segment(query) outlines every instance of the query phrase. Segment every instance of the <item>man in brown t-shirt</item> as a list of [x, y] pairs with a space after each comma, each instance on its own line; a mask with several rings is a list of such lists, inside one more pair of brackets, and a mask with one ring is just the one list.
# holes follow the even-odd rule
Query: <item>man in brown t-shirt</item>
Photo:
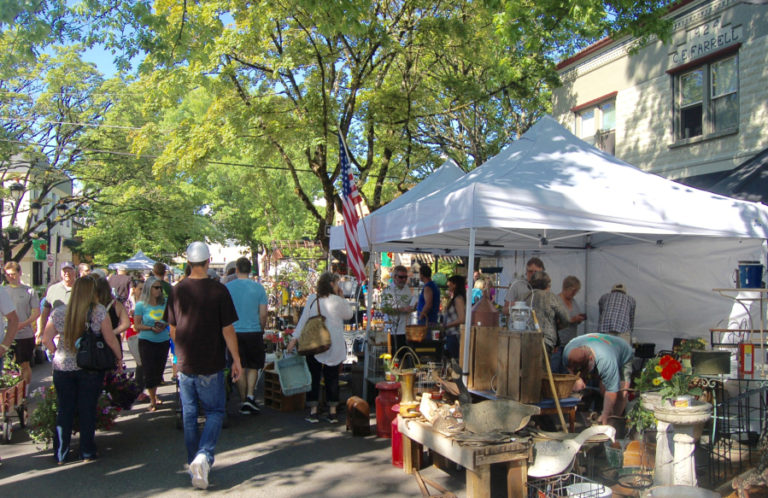
[[[192, 242], [187, 249], [187, 260], [191, 270], [190, 275], [173, 288], [166, 309], [166, 319], [170, 326], [170, 333], [173, 340], [178, 361], [178, 375], [183, 414], [184, 435], [191, 478], [194, 487], [204, 489], [208, 487], [208, 474], [214, 461], [214, 451], [225, 415], [226, 394], [224, 373], [225, 363], [225, 346], [232, 356], [232, 380], [237, 381], [241, 374], [241, 365], [236, 336], [233, 324], [238, 319], [234, 304], [226, 287], [217, 281], [208, 278], [207, 274], [210, 258], [208, 247], [202, 242]], [[206, 421], [201, 434], [198, 430], [198, 403], [206, 413]]]
[[111, 275], [108, 279], [110, 286], [113, 290], [113, 293], [117, 300], [124, 304], [127, 301], [130, 294], [132, 279], [130, 275], [128, 275], [128, 271], [126, 266], [122, 264], [117, 264], [117, 274]]

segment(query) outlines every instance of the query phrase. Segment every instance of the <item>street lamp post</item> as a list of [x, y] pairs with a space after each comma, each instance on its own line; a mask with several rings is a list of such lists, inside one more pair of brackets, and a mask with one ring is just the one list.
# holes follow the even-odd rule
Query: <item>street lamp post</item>
[[[47, 241], [46, 254], [49, 255], [52, 253], [51, 246], [51, 241], [52, 237], [51, 230], [56, 223], [66, 212], [68, 208], [67, 202], [59, 201], [55, 207], [56, 212], [58, 216], [55, 220], [51, 220], [50, 216], [47, 216], [45, 220], [46, 226], [46, 235]], [[51, 268], [47, 263], [47, 271], [46, 269], [47, 278], [46, 285], [51, 283]]]
[[[6, 238], [2, 231], [2, 225], [4, 214], [4, 198], [0, 195], [0, 248], [2, 263], [5, 263]], [[16, 203], [22, 198], [25, 188], [20, 182], [15, 182], [8, 187], [10, 194], [12, 200]]]

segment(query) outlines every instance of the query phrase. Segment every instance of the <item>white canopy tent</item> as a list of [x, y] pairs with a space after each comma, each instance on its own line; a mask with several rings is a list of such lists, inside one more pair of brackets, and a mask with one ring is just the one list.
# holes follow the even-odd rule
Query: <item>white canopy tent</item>
[[[679, 289], [667, 285], [676, 281], [696, 301], [716, 287], [726, 287], [731, 282], [719, 271], [701, 271], [701, 264], [709, 264], [714, 259], [691, 259], [693, 249], [717, 243], [716, 252], [759, 255], [761, 242], [768, 236], [768, 207], [700, 191], [642, 171], [579, 140], [550, 117], [545, 117], [514, 143], [481, 166], [443, 188], [389, 211], [387, 216], [378, 218], [370, 234], [373, 251], [435, 251], [469, 256], [468, 276], [471, 284], [475, 254], [515, 258], [523, 265], [522, 252], [544, 252], [546, 261], [568, 260], [567, 272], [581, 277], [587, 298], [588, 327], [596, 323], [596, 299], [614, 283], [622, 280], [634, 296], [647, 295], [671, 313], [678, 310]], [[666, 321], [666, 327], [650, 327], [655, 332], [644, 339], [664, 338], [670, 342], [692, 311], [685, 307], [686, 316]], [[640, 283], [638, 275], [659, 275], [639, 265], [641, 260], [658, 263], [667, 279], [646, 278]], [[640, 330], [645, 313], [654, 312], [638, 300]], [[552, 290], [560, 291], [556, 271]], [[687, 274], [679, 274], [680, 264], [691, 271]], [[707, 254], [700, 249], [694, 258]], [[636, 271], [612, 272], [622, 268]], [[471, 320], [467, 309], [466, 324]], [[703, 316], [708, 310], [699, 308]]]

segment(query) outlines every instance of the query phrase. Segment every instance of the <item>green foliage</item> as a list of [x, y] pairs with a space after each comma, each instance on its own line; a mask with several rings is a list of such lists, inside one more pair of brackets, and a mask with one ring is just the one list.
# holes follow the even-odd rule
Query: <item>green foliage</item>
[[36, 445], [42, 445], [46, 450], [53, 439], [56, 424], [57, 400], [54, 386], [51, 385], [46, 388], [39, 388], [32, 393], [31, 400], [31, 404], [35, 407], [30, 414], [26, 429], [30, 437]]
[[[559, 83], [554, 63], [606, 34], [668, 35], [669, 22], [659, 17], [665, 1], [598, 0], [522, 2], [518, 0], [378, 1], [263, 0], [255, 4], [234, 0], [191, 2], [137, 0], [16, 2], [0, 0], [0, 112], [8, 117], [0, 131], [0, 158], [23, 152], [31, 159], [44, 159], [46, 173], [35, 179], [45, 194], [67, 174], [84, 186], [82, 195], [74, 196], [70, 216], [80, 216], [87, 224], [81, 248], [103, 263], [128, 256], [140, 248], [151, 255], [179, 252], [190, 238], [237, 241], [255, 250], [275, 239], [322, 238], [340, 204], [337, 132], [347, 140], [360, 190], [370, 210], [383, 205], [429, 174], [449, 156], [469, 171], [498, 152], [550, 109], [550, 90]], [[94, 67], [81, 62], [79, 53], [97, 44], [111, 50], [121, 70], [138, 61], [139, 75], [104, 81]], [[20, 257], [32, 246], [27, 234], [41, 226], [26, 226], [13, 257]]]
[[1, 375], [0, 373], [0, 389], [4, 389], [12, 387], [16, 385], [22, 381], [20, 370], [18, 365], [12, 360], [10, 355], [7, 353], [0, 358], [3, 364], [3, 370]]
[[699, 350], [706, 350], [706, 340], [702, 338], [696, 338], [694, 339], [683, 339], [678, 347], [675, 348], [675, 352], [678, 357], [682, 355], [690, 354], [692, 351]]
[[[58, 406], [56, 388], [52, 384], [45, 388], [39, 388], [33, 392], [31, 398], [34, 409], [30, 414], [29, 420], [26, 429], [31, 439], [38, 445], [47, 449], [53, 440], [56, 427], [56, 418]], [[110, 395], [102, 390], [97, 401], [96, 412], [96, 430], [111, 430], [121, 409], [113, 405]], [[73, 424], [73, 433], [79, 431], [77, 414]]]
[[627, 415], [628, 426], [635, 429], [638, 432], [642, 432], [655, 426], [656, 420], [652, 412], [642, 405], [642, 401], [638, 399], [632, 406], [628, 412]]

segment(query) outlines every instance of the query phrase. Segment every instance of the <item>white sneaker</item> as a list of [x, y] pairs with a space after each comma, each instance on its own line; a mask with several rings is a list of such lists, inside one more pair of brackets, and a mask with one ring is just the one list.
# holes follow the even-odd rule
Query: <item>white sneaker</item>
[[202, 453], [198, 453], [192, 462], [189, 466], [189, 473], [190, 471], [192, 485], [196, 488], [201, 489], [207, 489], [208, 485], [208, 476], [210, 468], [206, 455]]

